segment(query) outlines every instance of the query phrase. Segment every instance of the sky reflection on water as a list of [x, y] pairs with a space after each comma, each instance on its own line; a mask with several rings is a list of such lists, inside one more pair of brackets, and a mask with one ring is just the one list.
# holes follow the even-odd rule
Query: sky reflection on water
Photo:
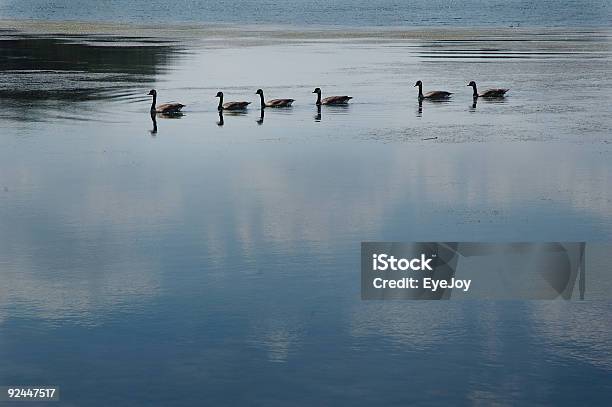
[[[612, 234], [609, 92], [611, 85], [609, 36], [575, 31], [563, 35], [525, 31], [517, 42], [505, 33], [456, 33], [456, 42], [437, 32], [405, 39], [355, 38], [321, 41], [319, 37], [287, 41], [261, 36], [259, 46], [209, 47], [208, 38], [158, 45], [104, 46], [99, 67], [95, 41], [80, 37], [77, 55], [88, 62], [84, 70], [71, 57], [48, 72], [31, 73], [32, 64], [45, 67], [45, 49], [71, 50], [73, 41], [14, 39], [24, 47], [0, 83], [2, 101], [11, 105], [0, 121], [0, 269], [0, 383], [60, 383], [63, 405], [192, 405], [200, 403], [228, 405], [473, 405], [478, 403], [580, 405], [605, 405], [611, 394], [610, 303], [472, 302], [362, 302], [359, 298], [359, 242], [364, 241], [470, 240], [475, 241], [609, 241]], [[263, 124], [257, 106], [240, 115], [225, 114], [221, 127], [214, 94], [222, 89], [229, 98], [253, 100], [259, 86], [271, 97], [296, 97], [293, 110], [266, 110]], [[156, 116], [157, 132], [153, 134], [147, 92], [155, 86], [163, 99], [186, 103], [185, 115], [177, 120]], [[480, 101], [474, 109], [467, 81], [475, 78], [485, 86], [509, 86], [512, 93], [502, 104]], [[322, 108], [319, 119], [311, 91], [321, 85], [325, 94], [350, 94], [356, 98], [349, 108]], [[419, 114], [414, 80], [422, 79], [426, 89], [441, 88], [457, 92], [448, 104], [423, 103]], [[504, 45], [505, 54], [467, 62], [456, 54], [467, 56]], [[22, 96], [46, 90], [44, 98]], [[1, 52], [17, 52], [5, 42]], [[598, 282], [587, 279], [587, 293]], [[515, 56], [516, 50], [539, 52]], [[57, 72], [70, 80], [55, 81]], [[589, 55], [573, 56], [578, 48]], [[278, 69], [265, 68], [274, 60]]]

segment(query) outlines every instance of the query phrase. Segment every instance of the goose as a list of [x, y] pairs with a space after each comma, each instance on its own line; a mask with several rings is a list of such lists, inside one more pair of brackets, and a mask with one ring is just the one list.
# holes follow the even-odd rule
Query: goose
[[153, 99], [150, 111], [152, 112], [170, 115], [173, 114], [178, 114], [185, 105], [178, 103], [171, 103], [161, 104], [156, 106], [157, 96], [157, 90], [153, 89], [147, 94], [154, 97]]
[[268, 107], [276, 107], [274, 108], [283, 107], [291, 107], [291, 106], [294, 101], [294, 99], [276, 99], [268, 100], [267, 103], [264, 99], [263, 89], [259, 89], [255, 92], [260, 96], [261, 103], [261, 107], [263, 108]]
[[317, 87], [312, 93], [316, 93], [317, 97], [316, 106], [325, 105], [343, 105], [348, 104], [352, 97], [348, 96], [331, 96], [321, 99], [321, 89]]
[[422, 83], [419, 79], [415, 84], [414, 87], [418, 86], [419, 90], [418, 98], [421, 100], [427, 99], [430, 100], [441, 100], [448, 99], [452, 94], [451, 92], [443, 91], [431, 91], [425, 94], [423, 94], [422, 89]]
[[471, 86], [473, 89], [473, 97], [476, 98], [480, 97], [487, 98], [502, 98], [510, 90], [506, 88], [492, 88], [488, 89], [481, 93], [478, 93], [476, 83], [471, 80], [467, 86]]
[[216, 96], [220, 99], [219, 100], [218, 110], [228, 110], [230, 111], [235, 110], [242, 110], [246, 109], [251, 102], [239, 101], [241, 102], [229, 102], [223, 103], [224, 96], [223, 92], [219, 91]]

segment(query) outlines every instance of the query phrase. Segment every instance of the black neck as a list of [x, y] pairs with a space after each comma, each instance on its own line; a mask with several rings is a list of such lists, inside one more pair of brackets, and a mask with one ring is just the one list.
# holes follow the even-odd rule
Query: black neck
[[265, 106], [265, 102], [263, 92], [259, 94], [261, 103], [261, 108], [263, 109]]
[[156, 109], [156, 94], [152, 94], [153, 98], [151, 107], [151, 111], [155, 111]]
[[478, 96], [477, 87], [474, 83], [474, 85], [472, 85], [473, 89], [473, 97], [477, 98]]
[[221, 94], [221, 96], [219, 98], [218, 110], [222, 110], [223, 108], [223, 94]]
[[422, 85], [423, 84], [420, 84], [418, 85], [419, 89], [419, 99], [422, 99], [423, 98]]
[[321, 92], [317, 92], [317, 99], [316, 103], [317, 105], [321, 105]]

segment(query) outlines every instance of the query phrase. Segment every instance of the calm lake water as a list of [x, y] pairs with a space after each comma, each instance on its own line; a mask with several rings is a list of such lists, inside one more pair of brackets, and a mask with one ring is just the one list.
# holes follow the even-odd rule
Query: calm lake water
[[0, 16], [5, 19], [12, 18], [92, 21], [139, 22], [151, 25], [157, 25], [162, 22], [202, 22], [215, 23], [319, 25], [356, 26], [487, 26], [491, 27], [510, 26], [596, 26], [609, 27], [612, 23], [612, 5], [609, 0], [424, 0], [350, 0], [287, 0], [283, 1], [265, 0], [175, 0], [171, 2], [159, 0], [78, 0], [0, 0]]
[[[612, 83], [610, 32], [596, 29], [492, 29], [292, 30], [277, 27], [175, 26], [133, 28], [110, 24], [20, 22], [1, 24], [0, 59], [0, 328], [0, 384], [57, 384], [65, 406], [238, 405], [273, 406], [538, 405], [607, 406], [612, 396], [612, 305], [588, 299], [599, 283], [588, 279], [585, 302], [365, 302], [360, 300], [360, 241], [610, 241], [612, 237], [612, 117], [609, 112]], [[296, 98], [293, 109], [259, 111], [256, 102], [246, 114], [217, 115], [215, 93], [223, 89], [227, 99], [257, 101], [254, 91], [261, 86], [269, 97]], [[148, 90], [155, 87], [162, 101], [179, 101], [187, 105], [183, 118], [150, 118]], [[512, 88], [505, 101], [473, 103], [467, 81]], [[425, 88], [455, 91], [451, 103], [417, 103], [414, 82], [420, 78]], [[319, 85], [325, 94], [351, 94], [351, 106], [315, 108], [312, 90]], [[18, 15], [23, 3], [4, 1], [0, 9]], [[132, 1], [125, 15], [143, 9]], [[32, 1], [32, 10], [44, 10], [42, 1]], [[56, 7], [58, 20], [67, 13]]]

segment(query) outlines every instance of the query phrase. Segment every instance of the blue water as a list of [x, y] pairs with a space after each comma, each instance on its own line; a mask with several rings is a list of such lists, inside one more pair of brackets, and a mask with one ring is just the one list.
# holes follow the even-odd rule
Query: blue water
[[[609, 30], [547, 29], [289, 32], [285, 29], [245, 31], [241, 28], [158, 27], [153, 30], [122, 26], [27, 23], [4, 26], [0, 36], [0, 315], [0, 385], [52, 384], [60, 386], [61, 406], [305, 406], [609, 406], [612, 395], [612, 303], [592, 300], [594, 292], [610, 295], [609, 281], [587, 276], [586, 302], [368, 302], [360, 300], [359, 243], [366, 240], [612, 241], [612, 121], [610, 106], [612, 49]], [[161, 16], [159, 3], [123, 2], [124, 14], [112, 1], [79, 8], [45, 10], [34, 2], [9, 4], [13, 16], [149, 21], [151, 13]], [[214, 94], [223, 89], [227, 98], [256, 101], [254, 91], [261, 86], [270, 97], [295, 97], [293, 109], [225, 115], [221, 127]], [[188, 105], [182, 118], [150, 118], [148, 91], [155, 86], [162, 101], [179, 101]], [[473, 102], [467, 81], [475, 79], [483, 86], [511, 87], [507, 100]], [[312, 87], [321, 86], [325, 94], [350, 94], [354, 98], [350, 107], [315, 110]], [[420, 78], [427, 90], [438, 88], [455, 92], [450, 103], [418, 103], [413, 83]], [[287, 21], [305, 21], [303, 3], [281, 3], [278, 13]], [[243, 20], [249, 9], [216, 3], [220, 15]], [[168, 7], [174, 20], [188, 14], [176, 2]], [[371, 12], [344, 14], [375, 24]], [[333, 24], [348, 22], [331, 13], [319, 13]], [[262, 11], [253, 14], [253, 21], [275, 21]], [[213, 18], [192, 12], [188, 18], [201, 20]], [[508, 11], [503, 26], [518, 18]]]
[[497, 27], [520, 26], [610, 26], [612, 22], [612, 6], [609, 0], [413, 0], [406, 1], [390, 0], [357, 0], [353, 1], [333, 0], [296, 0], [282, 1], [260, 0], [216, 0], [212, 1], [180, 0], [169, 1], [159, 0], [109, 0], [105, 1], [93, 0], [2, 0], [0, 4], [0, 18], [7, 19], [77, 20], [88, 21], [133, 22], [155, 27], [161, 23], [178, 22], [293, 25], [302, 26], [312, 25], [341, 26], [408, 26], [486, 26]]

